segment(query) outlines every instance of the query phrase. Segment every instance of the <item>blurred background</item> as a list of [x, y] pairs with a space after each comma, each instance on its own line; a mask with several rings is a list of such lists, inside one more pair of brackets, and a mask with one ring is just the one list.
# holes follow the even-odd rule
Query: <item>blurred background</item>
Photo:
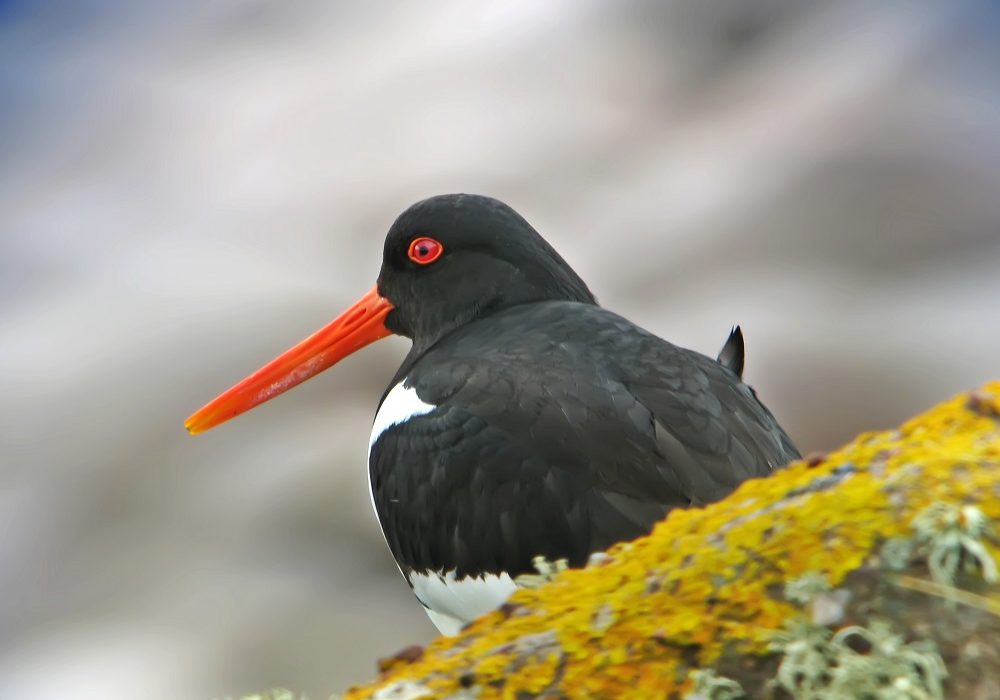
[[365, 461], [368, 432], [379, 396], [407, 347], [401, 339], [385, 340], [290, 394], [195, 440], [181, 425], [194, 408], [327, 321], [373, 285], [385, 232], [397, 214], [414, 200], [451, 190], [491, 194], [515, 206], [575, 266], [603, 303], [672, 341], [715, 355], [733, 323], [742, 323], [748, 344], [748, 378], [804, 451], [832, 448], [858, 431], [885, 427], [1000, 373], [1000, 5], [990, 0], [839, 0], [416, 3], [239, 0], [6, 2], [0, 13], [0, 698], [209, 699], [284, 684], [317, 698], [373, 676], [375, 659], [432, 637], [433, 629], [396, 570], [369, 509]]

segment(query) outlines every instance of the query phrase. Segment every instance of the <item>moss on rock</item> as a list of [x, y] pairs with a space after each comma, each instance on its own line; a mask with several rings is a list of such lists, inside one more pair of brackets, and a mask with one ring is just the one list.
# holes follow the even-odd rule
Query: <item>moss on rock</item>
[[[942, 404], [895, 430], [865, 434], [821, 460], [795, 463], [770, 477], [747, 482], [725, 500], [700, 509], [675, 510], [647, 537], [617, 546], [586, 569], [565, 571], [538, 589], [518, 591], [504, 607], [475, 621], [458, 637], [437, 639], [415, 663], [395, 667], [376, 682], [351, 689], [345, 698], [437, 697], [466, 698], [580, 697], [585, 698], [682, 697], [695, 691], [695, 671], [707, 669], [738, 681], [749, 697], [767, 697], [784, 692], [776, 679], [781, 659], [773, 641], [794, 619], [836, 630], [855, 625], [854, 640], [865, 640], [862, 630], [878, 619], [899, 632], [901, 643], [920, 642], [938, 649], [948, 672], [948, 697], [1000, 697], [1000, 670], [981, 672], [984, 664], [1000, 669], [1000, 588], [984, 578], [999, 550], [984, 526], [971, 549], [955, 554], [957, 596], [929, 575], [926, 535], [914, 532], [913, 521], [938, 504], [1000, 522], [1000, 382], [996, 382]], [[814, 608], [785, 597], [786, 584], [809, 579], [825, 581]], [[895, 556], [891, 567], [880, 557], [884, 543], [914, 541], [913, 555]]]

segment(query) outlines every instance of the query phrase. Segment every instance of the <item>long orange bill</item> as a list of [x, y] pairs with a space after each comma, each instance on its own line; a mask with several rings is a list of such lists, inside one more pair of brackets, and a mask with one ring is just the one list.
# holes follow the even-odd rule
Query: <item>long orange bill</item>
[[211, 401], [189, 417], [184, 425], [192, 435], [204, 432], [288, 390], [328, 368], [359, 349], [392, 333], [384, 326], [384, 320], [394, 305], [379, 294], [376, 286], [328, 325], [285, 352]]

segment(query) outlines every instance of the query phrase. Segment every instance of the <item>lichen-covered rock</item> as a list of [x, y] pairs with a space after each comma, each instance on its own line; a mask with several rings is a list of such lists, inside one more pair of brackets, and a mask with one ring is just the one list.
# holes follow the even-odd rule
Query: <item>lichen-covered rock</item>
[[[825, 626], [846, 654], [866, 656], [877, 639], [900, 651], [889, 674], [912, 674], [877, 681], [900, 686], [896, 697], [934, 697], [933, 684], [943, 680], [947, 697], [1000, 697], [1000, 594], [990, 567], [999, 550], [985, 523], [1000, 521], [1000, 383], [992, 383], [973, 393], [962, 395], [890, 431], [866, 434], [821, 460], [795, 463], [770, 477], [745, 483], [726, 500], [704, 508], [674, 511], [647, 537], [614, 548], [586, 569], [566, 571], [539, 589], [518, 591], [507, 605], [473, 623], [459, 637], [438, 639], [412, 664], [397, 666], [375, 683], [351, 689], [346, 698], [683, 697], [703, 688], [737, 688], [717, 679], [734, 679], [750, 697], [781, 696], [795, 679], [784, 666], [784, 688], [778, 679], [782, 642], [796, 624]], [[815, 670], [817, 688], [831, 688], [839, 657], [820, 649], [828, 668]], [[932, 554], [956, 573], [955, 586], [931, 576], [928, 561]], [[934, 517], [942, 521], [940, 537], [934, 533]], [[913, 524], [922, 515], [921, 534]]]

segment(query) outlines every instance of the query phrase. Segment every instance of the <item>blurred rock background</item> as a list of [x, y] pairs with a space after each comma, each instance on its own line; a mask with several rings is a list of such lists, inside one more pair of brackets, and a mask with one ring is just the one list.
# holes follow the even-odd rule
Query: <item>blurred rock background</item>
[[378, 270], [383, 235], [399, 211], [418, 198], [447, 191], [486, 192], [512, 203], [565, 255], [607, 305], [673, 341], [715, 354], [733, 323], [742, 323], [748, 341], [748, 377], [805, 451], [832, 447], [858, 431], [884, 427], [1000, 372], [1000, 5], [990, 0], [586, 2], [403, 3], [237, 0], [198, 2], [7, 0], [0, 13], [0, 698], [208, 698], [284, 684], [320, 697], [373, 675], [375, 658], [432, 638], [432, 628], [395, 569], [369, 508], [364, 463], [368, 430], [378, 397], [407, 345], [387, 339], [276, 402], [194, 440], [180, 426], [191, 410], [325, 322], [370, 287]]

